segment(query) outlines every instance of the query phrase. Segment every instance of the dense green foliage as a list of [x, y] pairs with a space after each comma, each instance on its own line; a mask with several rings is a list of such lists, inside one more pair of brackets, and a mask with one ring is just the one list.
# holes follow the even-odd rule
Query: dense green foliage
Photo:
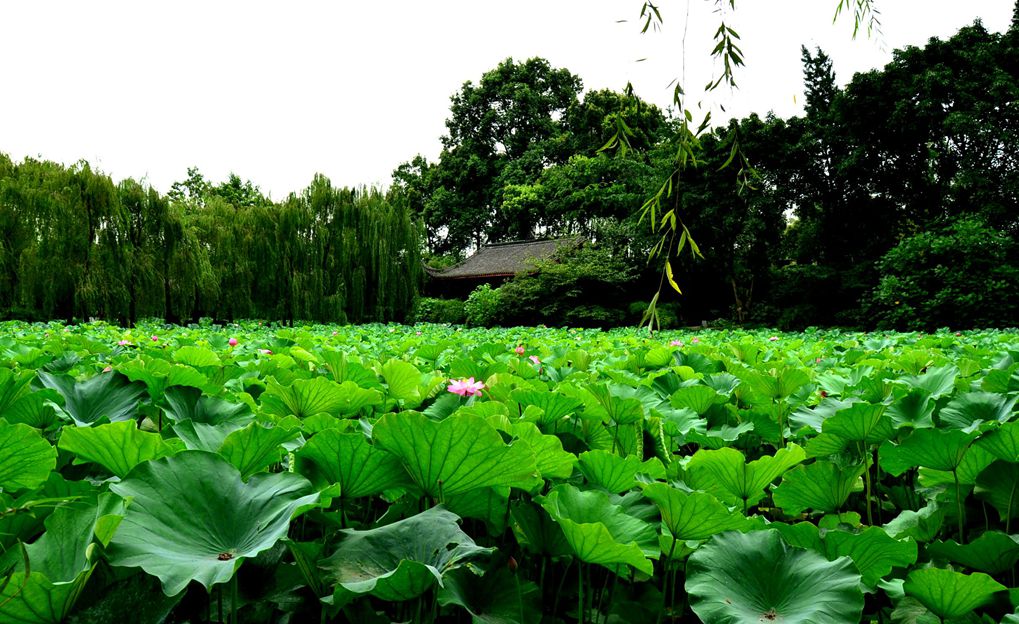
[[[689, 128], [638, 99], [603, 91], [580, 94], [580, 80], [542, 61], [506, 62], [454, 95], [443, 152], [434, 164], [418, 158], [395, 171], [394, 183], [412, 195], [411, 208], [423, 219], [430, 252], [459, 254], [480, 243], [577, 234], [602, 244], [605, 231], [623, 231], [627, 246], [609, 245], [611, 261], [626, 264], [632, 279], [622, 295], [614, 289], [588, 293], [595, 300], [542, 308], [526, 301], [506, 323], [563, 323], [573, 307], [598, 306], [608, 311], [601, 324], [612, 324], [628, 302], [647, 298], [660, 281], [660, 263], [646, 264], [647, 253], [659, 239], [646, 220], [638, 224], [638, 207], [669, 179], [675, 191], [668, 200], [692, 231], [704, 258], [673, 258], [681, 318], [688, 325], [716, 319], [783, 327], [828, 326], [923, 328], [938, 326], [1015, 325], [1015, 293], [1007, 279], [975, 271], [951, 285], [951, 294], [922, 289], [915, 294], [930, 299], [921, 313], [893, 313], [886, 301], [909, 242], [926, 232], [950, 232], [977, 221], [993, 239], [1019, 239], [1019, 32], [991, 33], [977, 22], [949, 38], [897, 51], [887, 67], [854, 76], [845, 88], [837, 87], [831, 60], [820, 50], [803, 50], [805, 115], [788, 119], [753, 115], [704, 132], [690, 147], [698, 165], [674, 172], [677, 145]], [[977, 250], [962, 244], [940, 247], [943, 266], [980, 268], [966, 254]], [[466, 129], [490, 137], [487, 124], [511, 133], [519, 147], [509, 150], [498, 139], [484, 139], [483, 148], [464, 140]], [[989, 301], [1002, 296], [1001, 313], [964, 314], [958, 300]], [[630, 132], [628, 150], [611, 154], [598, 151], [619, 127], [619, 119]], [[919, 264], [913, 284], [937, 284], [939, 264]], [[1014, 254], [1001, 252], [1002, 273], [1013, 275], [1017, 266]], [[532, 292], [533, 278], [528, 284], [511, 286], [507, 299]], [[532, 142], [523, 142], [519, 134], [533, 127]], [[553, 300], [553, 290], [542, 291], [545, 306]], [[452, 200], [466, 202], [448, 209]]]
[[1019, 332], [864, 334], [830, 331], [773, 335], [736, 331], [642, 333], [517, 328], [501, 330], [399, 325], [270, 327], [141, 325], [130, 331], [101, 323], [77, 325], [0, 323], [0, 621], [31, 623], [334, 621], [621, 622], [939, 622], [989, 624], [1018, 617], [1014, 494], [1019, 480]]
[[117, 185], [84, 162], [67, 169], [55, 163], [27, 159], [16, 165], [0, 153], [0, 318], [99, 318], [132, 322], [139, 318], [196, 319], [200, 317], [335, 321], [401, 320], [406, 317], [420, 282], [419, 235], [399, 194], [334, 188], [324, 177], [316, 177], [308, 188], [278, 203], [270, 202], [252, 185], [234, 176], [226, 183], [212, 186], [195, 169], [165, 197], [129, 179]]

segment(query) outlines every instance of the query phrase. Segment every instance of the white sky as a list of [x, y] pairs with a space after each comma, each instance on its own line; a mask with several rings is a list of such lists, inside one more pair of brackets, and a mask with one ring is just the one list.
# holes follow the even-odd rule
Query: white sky
[[[664, 107], [671, 102], [670, 80], [681, 75], [685, 13], [690, 10], [685, 60], [687, 92], [696, 95], [711, 76], [710, 39], [718, 23], [713, 0], [660, 0], [665, 25], [662, 32], [640, 35], [640, 0], [504, 0], [276, 1], [10, 0], [0, 2], [0, 150], [18, 161], [28, 155], [72, 164], [82, 157], [115, 178], [145, 179], [163, 193], [194, 164], [216, 182], [232, 171], [251, 180], [276, 199], [306, 186], [317, 171], [341, 185], [388, 184], [392, 169], [420, 152], [430, 159], [437, 157], [451, 95], [467, 80], [475, 81], [505, 58], [542, 56], [582, 77], [586, 89], [621, 88], [630, 80], [640, 96]], [[738, 73], [739, 91], [715, 94], [731, 114], [798, 114], [803, 103], [799, 45], [819, 45], [833, 57], [840, 84], [857, 72], [885, 65], [895, 48], [924, 44], [930, 36], [947, 37], [979, 17], [989, 30], [1000, 32], [1009, 27], [1013, 0], [875, 0], [881, 12], [882, 36], [852, 40], [851, 15], [831, 24], [837, 0], [740, 0], [729, 24], [741, 34], [748, 65]]]

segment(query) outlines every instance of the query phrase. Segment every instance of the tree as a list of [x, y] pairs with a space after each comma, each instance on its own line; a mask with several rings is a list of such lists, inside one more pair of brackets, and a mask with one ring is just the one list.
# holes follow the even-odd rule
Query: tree
[[534, 181], [547, 166], [566, 160], [570, 154], [563, 118], [576, 103], [581, 87], [580, 79], [565, 69], [553, 68], [545, 59], [533, 58], [520, 63], [508, 59], [483, 75], [478, 84], [468, 81], [451, 99], [450, 117], [446, 121], [448, 134], [442, 137], [443, 148], [437, 164], [430, 165], [421, 157], [401, 166], [394, 175], [402, 189], [412, 192], [411, 201], [425, 222], [429, 247], [436, 253], [455, 253], [472, 246], [509, 239], [533, 237], [535, 224], [520, 214], [507, 215], [500, 211], [501, 189], [508, 184], [526, 184]]

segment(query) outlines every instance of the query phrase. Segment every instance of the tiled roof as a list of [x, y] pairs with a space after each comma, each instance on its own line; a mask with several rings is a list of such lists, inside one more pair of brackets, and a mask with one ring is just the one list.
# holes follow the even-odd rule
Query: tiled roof
[[434, 279], [467, 279], [471, 278], [512, 276], [521, 273], [533, 271], [535, 262], [549, 258], [561, 247], [579, 244], [579, 238], [525, 241], [485, 245], [474, 254], [459, 265], [441, 271], [431, 270], [427, 271]]

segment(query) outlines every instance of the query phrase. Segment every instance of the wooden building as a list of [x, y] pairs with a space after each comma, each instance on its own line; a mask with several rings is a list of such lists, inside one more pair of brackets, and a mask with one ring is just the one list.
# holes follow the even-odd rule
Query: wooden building
[[427, 277], [424, 292], [428, 296], [450, 298], [464, 298], [479, 285], [487, 283], [495, 288], [518, 274], [535, 272], [538, 262], [552, 257], [559, 249], [580, 244], [580, 238], [565, 238], [563, 239], [537, 240], [490, 244], [482, 247], [474, 254], [458, 265], [442, 270], [437, 270], [426, 266]]

